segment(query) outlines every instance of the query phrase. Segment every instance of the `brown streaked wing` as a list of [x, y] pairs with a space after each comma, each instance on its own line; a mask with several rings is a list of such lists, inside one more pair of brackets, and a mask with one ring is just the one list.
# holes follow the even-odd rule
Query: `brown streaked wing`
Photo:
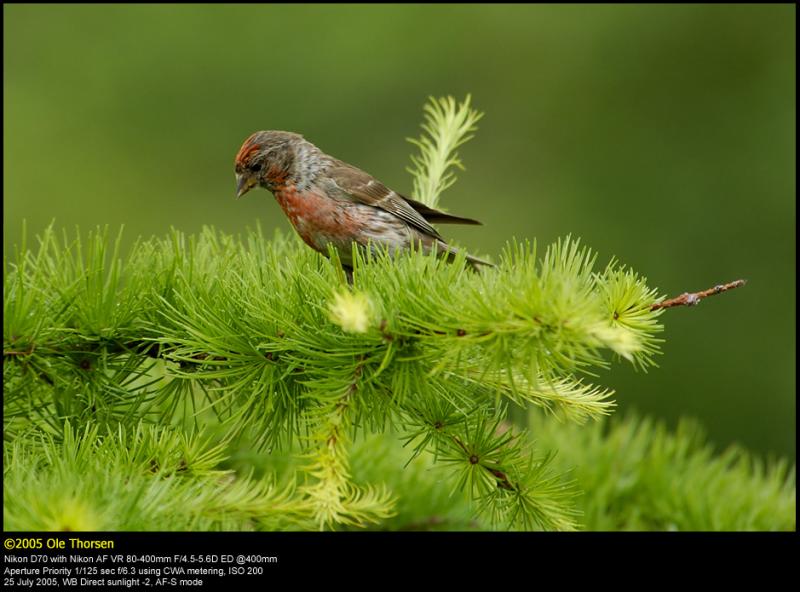
[[441, 240], [444, 240], [435, 228], [401, 196], [378, 181], [366, 172], [338, 160], [327, 172], [331, 179], [344, 191], [350, 195], [358, 202], [382, 209], [393, 214], [427, 234]]

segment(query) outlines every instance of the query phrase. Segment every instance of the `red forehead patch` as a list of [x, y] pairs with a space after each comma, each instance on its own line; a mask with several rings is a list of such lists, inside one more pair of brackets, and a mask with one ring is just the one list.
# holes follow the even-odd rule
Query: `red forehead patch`
[[236, 156], [236, 162], [247, 162], [252, 154], [260, 149], [260, 145], [254, 141], [255, 133], [246, 139]]

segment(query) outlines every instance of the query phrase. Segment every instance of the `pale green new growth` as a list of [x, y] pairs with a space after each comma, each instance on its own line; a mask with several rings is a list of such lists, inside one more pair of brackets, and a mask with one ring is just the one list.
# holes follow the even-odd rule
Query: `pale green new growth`
[[429, 207], [436, 207], [443, 192], [455, 183], [456, 177], [453, 169], [465, 169], [456, 150], [473, 137], [472, 133], [477, 130], [477, 123], [484, 114], [470, 107], [470, 98], [468, 94], [464, 101], [458, 105], [453, 97], [435, 99], [431, 97], [424, 107], [425, 120], [421, 126], [424, 132], [418, 139], [406, 138], [419, 148], [419, 155], [411, 155], [413, 167], [407, 169], [414, 177], [413, 197]]
[[364, 333], [368, 330], [373, 313], [371, 301], [366, 294], [345, 290], [334, 293], [329, 303], [329, 310], [331, 321], [338, 325], [346, 332], [359, 333]]
[[332, 402], [332, 409], [321, 415], [321, 425], [312, 439], [318, 446], [307, 454], [310, 461], [306, 471], [313, 481], [301, 488], [301, 493], [308, 497], [315, 518], [320, 530], [338, 525], [363, 526], [369, 522], [377, 523], [391, 516], [394, 500], [384, 485], [360, 487], [352, 482], [348, 461], [350, 438], [348, 404], [356, 389], [348, 388], [338, 400]]

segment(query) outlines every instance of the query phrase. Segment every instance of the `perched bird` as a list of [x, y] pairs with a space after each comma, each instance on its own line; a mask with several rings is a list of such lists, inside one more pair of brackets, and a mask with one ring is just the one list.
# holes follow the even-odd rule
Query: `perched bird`
[[[447, 244], [431, 223], [457, 223], [477, 225], [478, 221], [441, 212], [391, 190], [367, 173], [325, 153], [298, 134], [284, 131], [259, 131], [246, 138], [235, 159], [235, 169], [237, 184], [237, 199], [256, 186], [270, 190], [299, 235], [312, 248], [326, 255], [329, 244], [335, 247], [349, 276], [352, 271], [352, 242], [365, 247], [385, 246], [393, 254], [419, 244], [426, 252], [434, 248], [450, 260], [458, 251]], [[466, 258], [472, 266], [492, 264], [467, 254]]]

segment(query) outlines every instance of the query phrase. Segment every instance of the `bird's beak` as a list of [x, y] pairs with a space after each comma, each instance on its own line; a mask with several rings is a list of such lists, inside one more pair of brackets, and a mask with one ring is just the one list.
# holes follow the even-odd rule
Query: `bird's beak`
[[248, 192], [256, 184], [253, 178], [245, 174], [236, 174], [237, 184], [237, 199], [240, 198]]

